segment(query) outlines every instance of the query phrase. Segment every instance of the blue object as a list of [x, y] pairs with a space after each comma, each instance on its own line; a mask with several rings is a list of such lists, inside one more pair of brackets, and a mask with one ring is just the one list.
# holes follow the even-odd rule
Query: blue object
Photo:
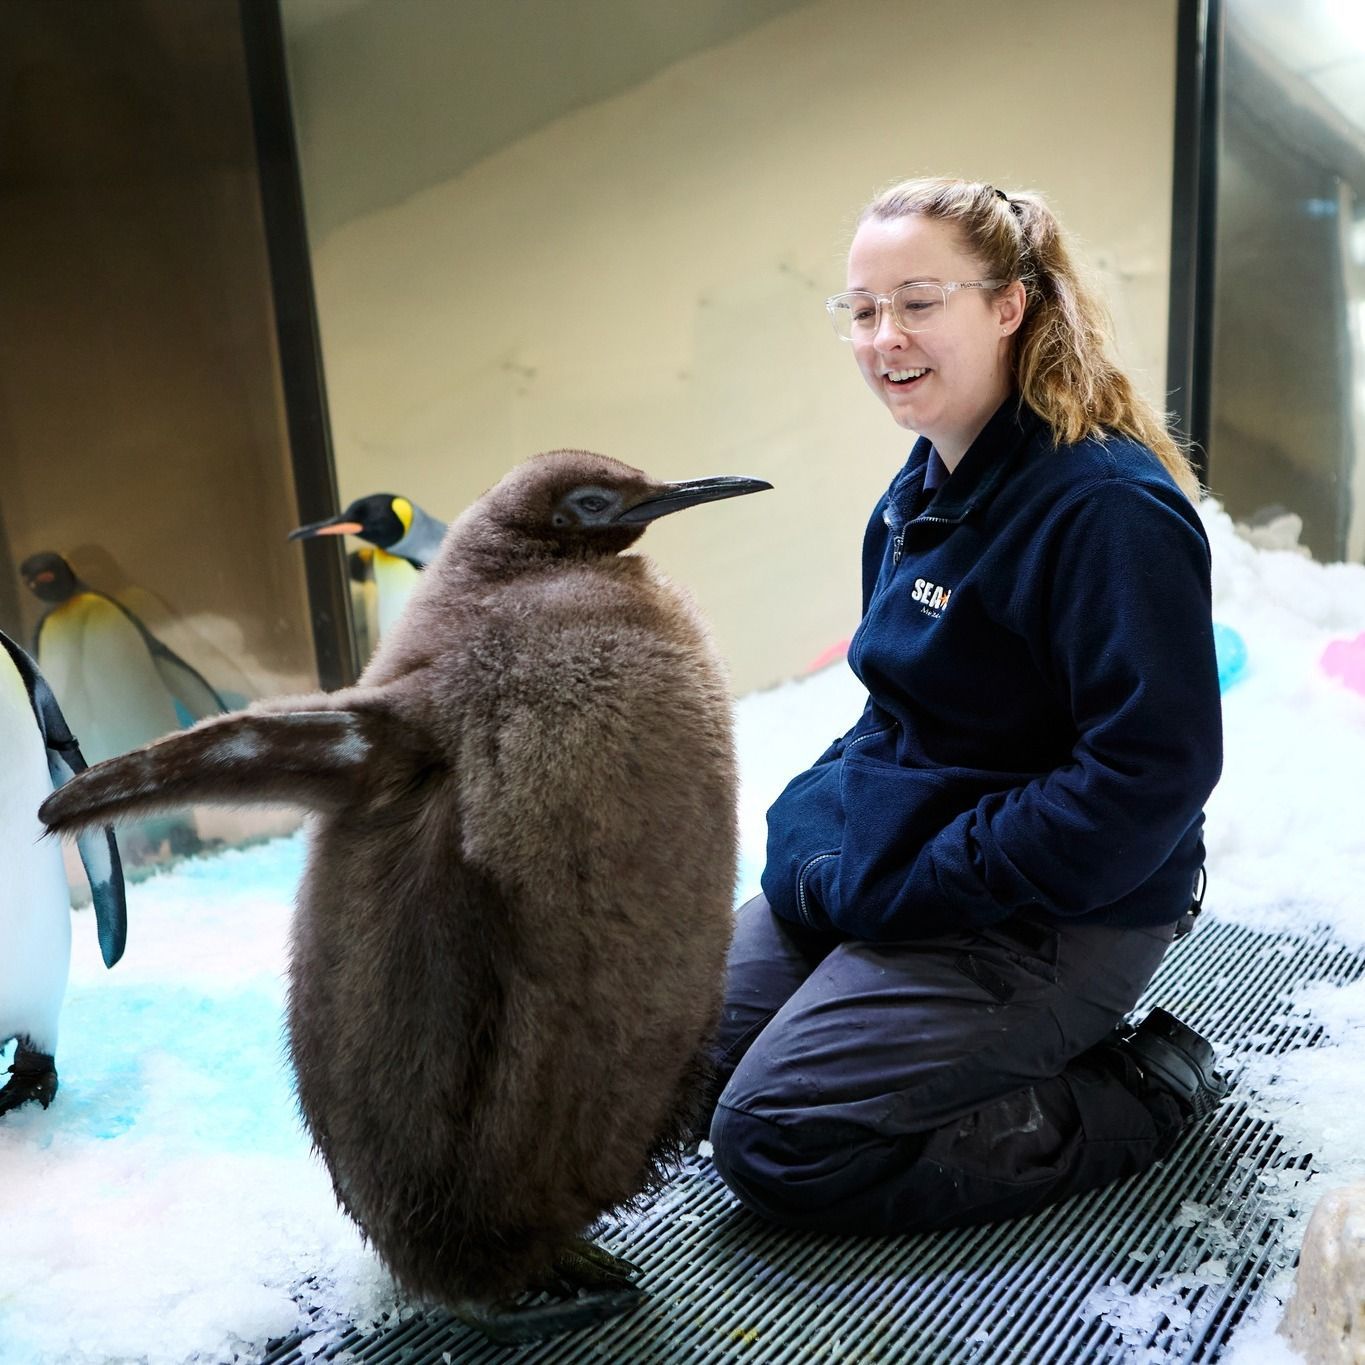
[[1245, 674], [1247, 652], [1244, 640], [1235, 629], [1215, 622], [1213, 626], [1215, 648], [1220, 692], [1225, 692]]

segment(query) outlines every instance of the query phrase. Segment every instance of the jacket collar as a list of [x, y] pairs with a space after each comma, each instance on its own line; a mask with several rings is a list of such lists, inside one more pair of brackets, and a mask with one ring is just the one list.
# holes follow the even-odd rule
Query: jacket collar
[[[1021, 452], [1043, 425], [1042, 419], [1014, 393], [994, 412], [952, 473], [919, 516], [935, 522], [960, 523], [978, 506], [989, 500]], [[885, 521], [896, 530], [914, 517], [914, 502], [921, 489], [932, 446], [928, 439], [921, 436], [888, 492]]]

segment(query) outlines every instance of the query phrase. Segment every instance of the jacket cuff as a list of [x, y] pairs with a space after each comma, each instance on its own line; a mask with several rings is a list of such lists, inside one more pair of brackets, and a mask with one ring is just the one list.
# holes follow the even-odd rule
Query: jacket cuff
[[941, 917], [955, 927], [972, 928], [981, 927], [1009, 916], [1010, 907], [1001, 904], [988, 890], [974, 856], [977, 846], [971, 829], [977, 812], [968, 811], [957, 817], [927, 844], [919, 857], [927, 864], [925, 880], [932, 889], [932, 899], [937, 902], [937, 918]]

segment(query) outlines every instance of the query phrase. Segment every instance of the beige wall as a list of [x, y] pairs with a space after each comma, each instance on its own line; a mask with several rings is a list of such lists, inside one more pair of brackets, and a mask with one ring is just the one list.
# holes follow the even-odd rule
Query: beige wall
[[[525, 455], [561, 445], [598, 449], [668, 478], [735, 472], [769, 478], [776, 491], [687, 513], [650, 530], [643, 547], [699, 596], [742, 692], [791, 676], [856, 625], [859, 540], [871, 505], [903, 459], [909, 440], [867, 391], [823, 315], [822, 298], [843, 286], [843, 255], [856, 211], [875, 189], [909, 174], [962, 174], [1044, 191], [1104, 279], [1125, 357], [1147, 394], [1160, 402], [1164, 382], [1176, 0], [961, 0], [949, 7], [895, 0], [820, 0], [668, 65], [632, 88], [564, 114], [409, 197], [342, 222], [314, 238], [314, 265], [340, 488], [345, 499], [378, 490], [402, 493], [448, 519]], [[327, 55], [331, 26], [315, 4], [290, 34], [291, 76], [308, 83], [312, 111], [298, 109], [309, 218], [334, 223], [337, 199], [351, 201], [309, 71]], [[403, 107], [386, 132], [408, 160], [427, 134], [409, 99], [384, 100], [430, 66], [376, 63], [364, 97], [373, 117]], [[429, 97], [459, 104], [463, 81], [453, 68]]]
[[1365, 53], [1356, 54], [1327, 9], [1277, 0], [1238, 0], [1227, 7], [1222, 63], [1210, 398], [1210, 486], [1234, 519], [1257, 519], [1288, 507], [1302, 520], [1301, 543], [1321, 560], [1365, 560], [1365, 332], [1353, 324], [1353, 314], [1365, 313], [1365, 246], [1352, 241], [1365, 227]]

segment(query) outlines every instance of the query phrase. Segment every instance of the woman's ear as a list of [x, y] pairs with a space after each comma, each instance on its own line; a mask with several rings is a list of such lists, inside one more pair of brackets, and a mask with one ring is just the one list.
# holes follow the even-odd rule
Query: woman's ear
[[1025, 303], [1025, 288], [1021, 281], [1016, 280], [998, 291], [994, 300], [1000, 325], [1001, 336], [1012, 335], [1021, 325], [1024, 317]]

